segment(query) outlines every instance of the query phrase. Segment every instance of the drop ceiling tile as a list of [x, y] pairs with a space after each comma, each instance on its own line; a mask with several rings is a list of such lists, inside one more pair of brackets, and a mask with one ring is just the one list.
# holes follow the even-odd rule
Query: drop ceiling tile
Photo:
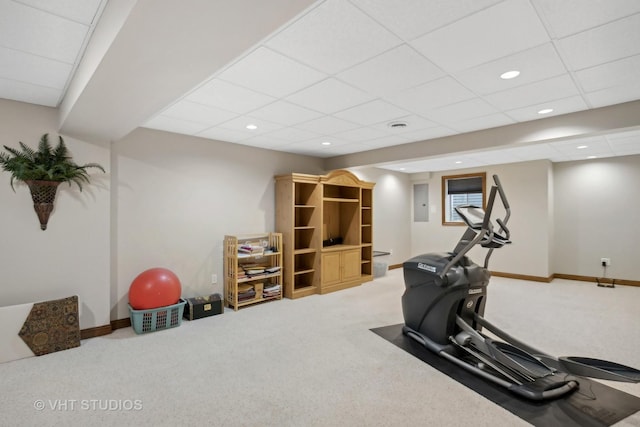
[[19, 0], [19, 2], [51, 13], [60, 16], [67, 18], [70, 20], [82, 23], [87, 25], [91, 24], [99, 7], [103, 0], [58, 0], [54, 1], [48, 0]]
[[493, 151], [489, 152], [484, 152], [467, 154], [460, 163], [455, 166], [467, 168], [474, 164], [481, 166], [495, 165], [499, 163], [517, 163], [523, 161], [520, 159], [507, 153], [499, 151]]
[[416, 163], [411, 167], [415, 168], [418, 167], [424, 170], [435, 172], [440, 171], [454, 170], [482, 166], [486, 164], [482, 162], [462, 155], [451, 157], [430, 159]]
[[326, 75], [305, 65], [264, 47], [260, 47], [224, 70], [217, 78], [236, 84], [255, 91], [277, 97], [282, 97], [302, 89], [323, 79]]
[[2, 12], [0, 16], [0, 44], [5, 47], [33, 54], [71, 64], [75, 62], [89, 30], [88, 26], [15, 2], [4, 1], [2, 5]]
[[533, 144], [524, 146], [516, 147], [509, 149], [508, 153], [513, 156], [521, 160], [535, 160], [547, 158], [558, 155], [560, 153], [553, 148], [551, 144], [542, 143], [538, 144]]
[[640, 54], [640, 17], [640, 13], [609, 24], [594, 28], [560, 40], [559, 43], [561, 51], [569, 68], [574, 71], [580, 70], [633, 55]]
[[[508, 148], [498, 150], [492, 150], [477, 152], [468, 155], [475, 160], [474, 161], [482, 163], [489, 165], [503, 163], [513, 163], [522, 161], [522, 158], [518, 155], [516, 150]], [[463, 163], [464, 167], [468, 167]]]
[[485, 166], [489, 163], [480, 160], [473, 157], [469, 155], [460, 155], [453, 158], [460, 159], [453, 162], [451, 162], [446, 158], [442, 159], [437, 163], [434, 166], [441, 170], [451, 170], [454, 166], [456, 169], [480, 167]]
[[[589, 155], [610, 152], [610, 147], [604, 136], [594, 136], [596, 137], [591, 137], [568, 140], [559, 141], [551, 143], [550, 144], [553, 149], [560, 153], [576, 159], [580, 158], [584, 158]], [[585, 147], [583, 148], [577, 148], [579, 147]]]
[[19, 51], [0, 47], [0, 78], [8, 79], [61, 90], [65, 88], [68, 77], [72, 70], [72, 65]]
[[363, 144], [371, 148], [379, 148], [404, 144], [411, 142], [411, 140], [403, 135], [387, 135], [382, 137], [363, 141]]
[[289, 153], [312, 156], [321, 157], [330, 157], [331, 154], [315, 146], [311, 146], [304, 142], [299, 142], [281, 146], [278, 150]]
[[414, 170], [410, 168], [406, 167], [406, 163], [400, 162], [394, 162], [392, 163], [376, 164], [375, 167], [382, 169], [402, 172], [405, 173], [410, 173], [414, 172]]
[[143, 127], [171, 132], [181, 134], [194, 135], [206, 129], [208, 125], [162, 115], [158, 115], [145, 123]]
[[586, 153], [563, 154], [568, 161], [580, 161], [589, 160], [595, 158], [604, 158], [613, 156], [613, 152], [602, 152], [600, 153], [594, 153], [596, 154]]
[[632, 131], [627, 131], [615, 133], [606, 136], [610, 143], [640, 143], [640, 130], [630, 130]]
[[508, 125], [514, 123], [514, 120], [502, 113], [495, 113], [484, 116], [465, 119], [462, 119], [456, 122], [444, 123], [449, 127], [462, 133]]
[[625, 155], [640, 154], [640, 131], [631, 131], [607, 136], [606, 137], [613, 152], [617, 155]]
[[416, 113], [427, 113], [436, 108], [473, 98], [475, 95], [470, 91], [452, 78], [448, 76], [401, 92], [384, 98], [409, 111]]
[[323, 114], [285, 101], [278, 101], [267, 105], [251, 112], [251, 116], [257, 118], [284, 125], [289, 126], [314, 119], [319, 118]]
[[[304, 144], [312, 147], [316, 147], [322, 150], [329, 150], [332, 148], [349, 143], [349, 141], [343, 139], [332, 135], [330, 136], [321, 136], [305, 141], [304, 140]], [[330, 145], [325, 145], [326, 141], [330, 143]]]
[[404, 44], [342, 72], [337, 77], [351, 84], [369, 92], [379, 95], [394, 93], [435, 79], [444, 76], [443, 71], [407, 45]]
[[287, 100], [302, 106], [318, 111], [329, 114], [355, 106], [372, 100], [374, 96], [357, 89], [334, 78], [329, 78], [300, 91], [287, 97]]
[[592, 92], [608, 88], [613, 86], [626, 85], [632, 85], [640, 83], [640, 54], [627, 58], [582, 70], [575, 73], [577, 79], [582, 88], [586, 92]]
[[[417, 115], [409, 115], [407, 116], [399, 117], [391, 122], [380, 123], [372, 126], [372, 128], [398, 135], [409, 132], [413, 132], [424, 129], [432, 128], [438, 126], [438, 124], [434, 122]], [[395, 122], [403, 122], [408, 125], [405, 127], [390, 127], [389, 124]]]
[[355, 153], [366, 151], [370, 149], [366, 144], [358, 142], [354, 142], [334, 147], [331, 147], [330, 156], [326, 157], [330, 157]]
[[546, 43], [550, 40], [545, 29], [528, 0], [509, 0], [483, 10], [423, 36], [411, 42], [413, 47], [447, 72], [457, 72], [502, 57]]
[[242, 141], [242, 145], [247, 145], [265, 149], [277, 149], [280, 147], [290, 144], [291, 142], [280, 139], [274, 137], [270, 134], [265, 134], [253, 136]]
[[327, 73], [333, 74], [365, 60], [401, 43], [400, 39], [348, 2], [343, 0], [327, 0], [282, 30], [266, 42], [267, 46], [286, 55]]
[[408, 112], [386, 102], [378, 99], [340, 112], [335, 114], [337, 117], [363, 125], [371, 125], [377, 123], [389, 121], [408, 115]]
[[640, 154], [640, 143], [633, 144], [619, 144], [612, 147], [613, 153], [618, 156], [623, 156]]
[[573, 160], [571, 158], [563, 154], [558, 153], [558, 154], [551, 157], [549, 159], [551, 162], [556, 163], [569, 161]]
[[300, 142], [319, 137], [317, 133], [301, 129], [294, 127], [287, 127], [271, 132], [267, 135], [272, 135], [276, 138], [284, 140], [290, 142]]
[[[382, 166], [381, 167], [392, 170], [401, 171], [408, 173], [422, 172], [425, 171], [431, 172], [447, 170], [453, 170], [476, 165], [483, 165], [484, 163], [471, 159], [464, 155], [461, 154], [456, 156], [449, 156], [441, 158], [432, 158], [406, 162], [400, 162], [388, 165]], [[458, 161], [461, 163], [456, 163]]]
[[244, 114], [267, 104], [275, 101], [276, 98], [254, 91], [217, 79], [213, 79], [194, 91], [185, 98], [187, 100], [241, 114]]
[[296, 128], [306, 130], [320, 134], [330, 135], [359, 127], [359, 125], [349, 121], [343, 120], [333, 116], [325, 116], [320, 118], [296, 125]]
[[[248, 115], [244, 115], [225, 122], [217, 126], [224, 129], [226, 129], [246, 133], [249, 137], [269, 132], [272, 132], [283, 128], [283, 125], [275, 123]], [[256, 125], [258, 129], [249, 130], [246, 126], [251, 124]]]
[[334, 137], [348, 141], [353, 142], [363, 142], [386, 136], [388, 136], [388, 133], [371, 127], [363, 127], [361, 128], [355, 129], [335, 134]]
[[206, 125], [207, 127], [216, 125], [229, 120], [238, 116], [238, 114], [217, 108], [195, 103], [190, 101], [182, 100], [160, 113], [164, 116]]
[[[326, 158], [341, 154], [344, 151], [339, 151], [339, 148], [351, 144], [348, 142], [334, 138], [318, 138], [310, 140], [291, 144], [281, 147], [287, 151]], [[323, 142], [332, 142], [329, 146], [322, 145]]]
[[337, 145], [333, 145], [326, 147], [324, 146], [312, 145], [308, 142], [296, 143], [279, 148], [286, 151], [291, 152], [323, 158], [327, 158], [347, 154], [369, 150], [371, 148], [359, 142], [351, 143], [344, 143]]
[[[566, 69], [563, 64], [554, 47], [550, 42], [545, 44], [474, 67], [455, 74], [456, 79], [465, 86], [476, 93], [484, 95], [535, 82], [567, 73]], [[512, 70], [518, 70], [521, 74], [516, 78], [506, 80], [500, 78], [500, 74]]]
[[411, 132], [403, 133], [402, 136], [408, 138], [414, 142], [443, 137], [459, 133], [451, 129], [443, 126], [438, 126], [431, 128], [427, 129], [423, 129]]
[[[555, 116], [588, 109], [589, 107], [581, 96], [575, 96], [567, 98], [554, 100], [517, 109], [505, 111], [506, 114], [519, 122], [542, 119], [549, 117]], [[541, 115], [537, 112], [547, 108], [554, 108], [551, 113]]]
[[30, 103], [40, 105], [51, 107], [56, 107], [58, 104], [62, 96], [62, 91], [58, 89], [50, 88], [17, 81], [0, 78], [0, 98], [2, 98]]
[[251, 137], [255, 135], [245, 129], [245, 131], [231, 130], [218, 127], [211, 127], [195, 134], [195, 136], [206, 138], [219, 141], [234, 142], [239, 142]]
[[453, 104], [448, 105], [432, 110], [424, 115], [429, 119], [435, 122], [446, 125], [455, 129], [455, 126], [450, 126], [451, 125], [477, 117], [484, 116], [489, 116], [490, 114], [499, 113], [496, 109], [483, 100], [478, 98], [471, 98], [473, 99], [466, 100]]
[[632, 101], [640, 99], [640, 84], [636, 84], [634, 85], [626, 85], [613, 87], [585, 94], [585, 97], [593, 108], [597, 108], [610, 105]]
[[513, 110], [528, 106], [535, 105], [573, 96], [578, 95], [579, 93], [571, 77], [567, 75], [560, 76], [523, 86], [517, 87], [485, 96], [484, 99], [502, 111]]
[[554, 38], [561, 38], [604, 24], [640, 11], [640, 3], [636, 0], [595, 1], [575, 0], [533, 0], [534, 4], [541, 13], [548, 24], [549, 31]]
[[428, 1], [422, 0], [404, 0], [400, 3], [387, 0], [351, 0], [352, 3], [405, 40], [409, 40], [453, 22], [503, 0], [432, 0]]

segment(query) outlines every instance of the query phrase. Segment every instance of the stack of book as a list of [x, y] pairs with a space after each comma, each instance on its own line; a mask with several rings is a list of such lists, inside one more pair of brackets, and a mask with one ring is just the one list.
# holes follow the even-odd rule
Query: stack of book
[[249, 278], [264, 274], [266, 270], [267, 266], [259, 264], [252, 263], [250, 264], [239, 264], [237, 268], [237, 275], [238, 279]]
[[270, 297], [279, 296], [281, 292], [281, 285], [279, 284], [269, 284], [264, 286], [263, 293], [263, 297], [266, 297], [264, 298]]
[[263, 255], [264, 251], [264, 247], [260, 245], [256, 245], [248, 243], [246, 243], [238, 246], [238, 252], [239, 256], [243, 255], [250, 256], [259, 256]]
[[241, 302], [251, 300], [255, 298], [256, 294], [255, 290], [253, 286], [249, 284], [239, 284], [238, 287], [238, 302]]

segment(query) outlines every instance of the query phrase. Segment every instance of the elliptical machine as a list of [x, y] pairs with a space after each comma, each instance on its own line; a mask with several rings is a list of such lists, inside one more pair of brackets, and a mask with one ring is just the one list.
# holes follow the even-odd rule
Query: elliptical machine
[[[404, 277], [406, 289], [402, 297], [402, 305], [405, 322], [403, 333], [420, 343], [429, 350], [474, 374], [508, 389], [519, 396], [532, 400], [554, 399], [566, 395], [579, 388], [579, 378], [570, 377], [574, 375], [617, 381], [640, 382], [640, 370], [604, 360], [580, 357], [552, 357], [518, 340], [490, 323], [483, 317], [487, 295], [486, 290], [491, 275], [488, 269], [489, 260], [494, 250], [510, 244], [510, 232], [507, 225], [510, 215], [510, 207], [498, 176], [493, 175], [494, 183], [490, 191], [486, 210], [470, 204], [454, 208], [468, 227], [452, 252], [423, 254], [410, 259], [403, 264]], [[488, 249], [482, 268], [465, 255], [477, 244]], [[497, 196], [506, 211], [503, 219], [496, 218], [497, 227], [493, 224], [491, 216]], [[494, 339], [482, 332], [483, 327], [501, 340]]]

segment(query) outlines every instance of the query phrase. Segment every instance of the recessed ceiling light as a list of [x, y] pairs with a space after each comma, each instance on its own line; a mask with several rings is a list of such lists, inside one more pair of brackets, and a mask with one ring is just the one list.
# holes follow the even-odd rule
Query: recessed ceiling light
[[389, 127], [394, 129], [403, 128], [407, 127], [409, 123], [401, 121], [396, 121], [388, 124]]
[[331, 142], [325, 141], [326, 142], [322, 142], [321, 144], [327, 146], [331, 145]]
[[460, 164], [463, 162], [461, 161], [455, 161], [455, 164]]
[[586, 145], [581, 145], [576, 147], [578, 149], [584, 149], [589, 147]]
[[401, 167], [397, 169], [400, 171], [404, 171], [407, 169], [403, 167]]
[[594, 159], [598, 157], [594, 155], [593, 155], [589, 156], [588, 155], [587, 159]]
[[546, 108], [548, 109], [543, 109], [538, 111], [538, 114], [547, 114], [552, 112], [554, 110], [550, 108]]
[[249, 124], [245, 127], [250, 130], [254, 130], [258, 128], [258, 126], [254, 124]]
[[516, 70], [510, 70], [512, 71], [508, 71], [500, 75], [500, 78], [505, 79], [505, 80], [512, 79], [519, 76], [520, 74], [520, 72]]

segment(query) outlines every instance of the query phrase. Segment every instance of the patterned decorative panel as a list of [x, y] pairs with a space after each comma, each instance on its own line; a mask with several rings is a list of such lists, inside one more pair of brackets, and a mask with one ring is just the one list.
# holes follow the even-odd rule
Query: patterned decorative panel
[[67, 298], [37, 303], [34, 304], [18, 335], [37, 356], [80, 346], [80, 333], [78, 313], [78, 296], [73, 296]]

